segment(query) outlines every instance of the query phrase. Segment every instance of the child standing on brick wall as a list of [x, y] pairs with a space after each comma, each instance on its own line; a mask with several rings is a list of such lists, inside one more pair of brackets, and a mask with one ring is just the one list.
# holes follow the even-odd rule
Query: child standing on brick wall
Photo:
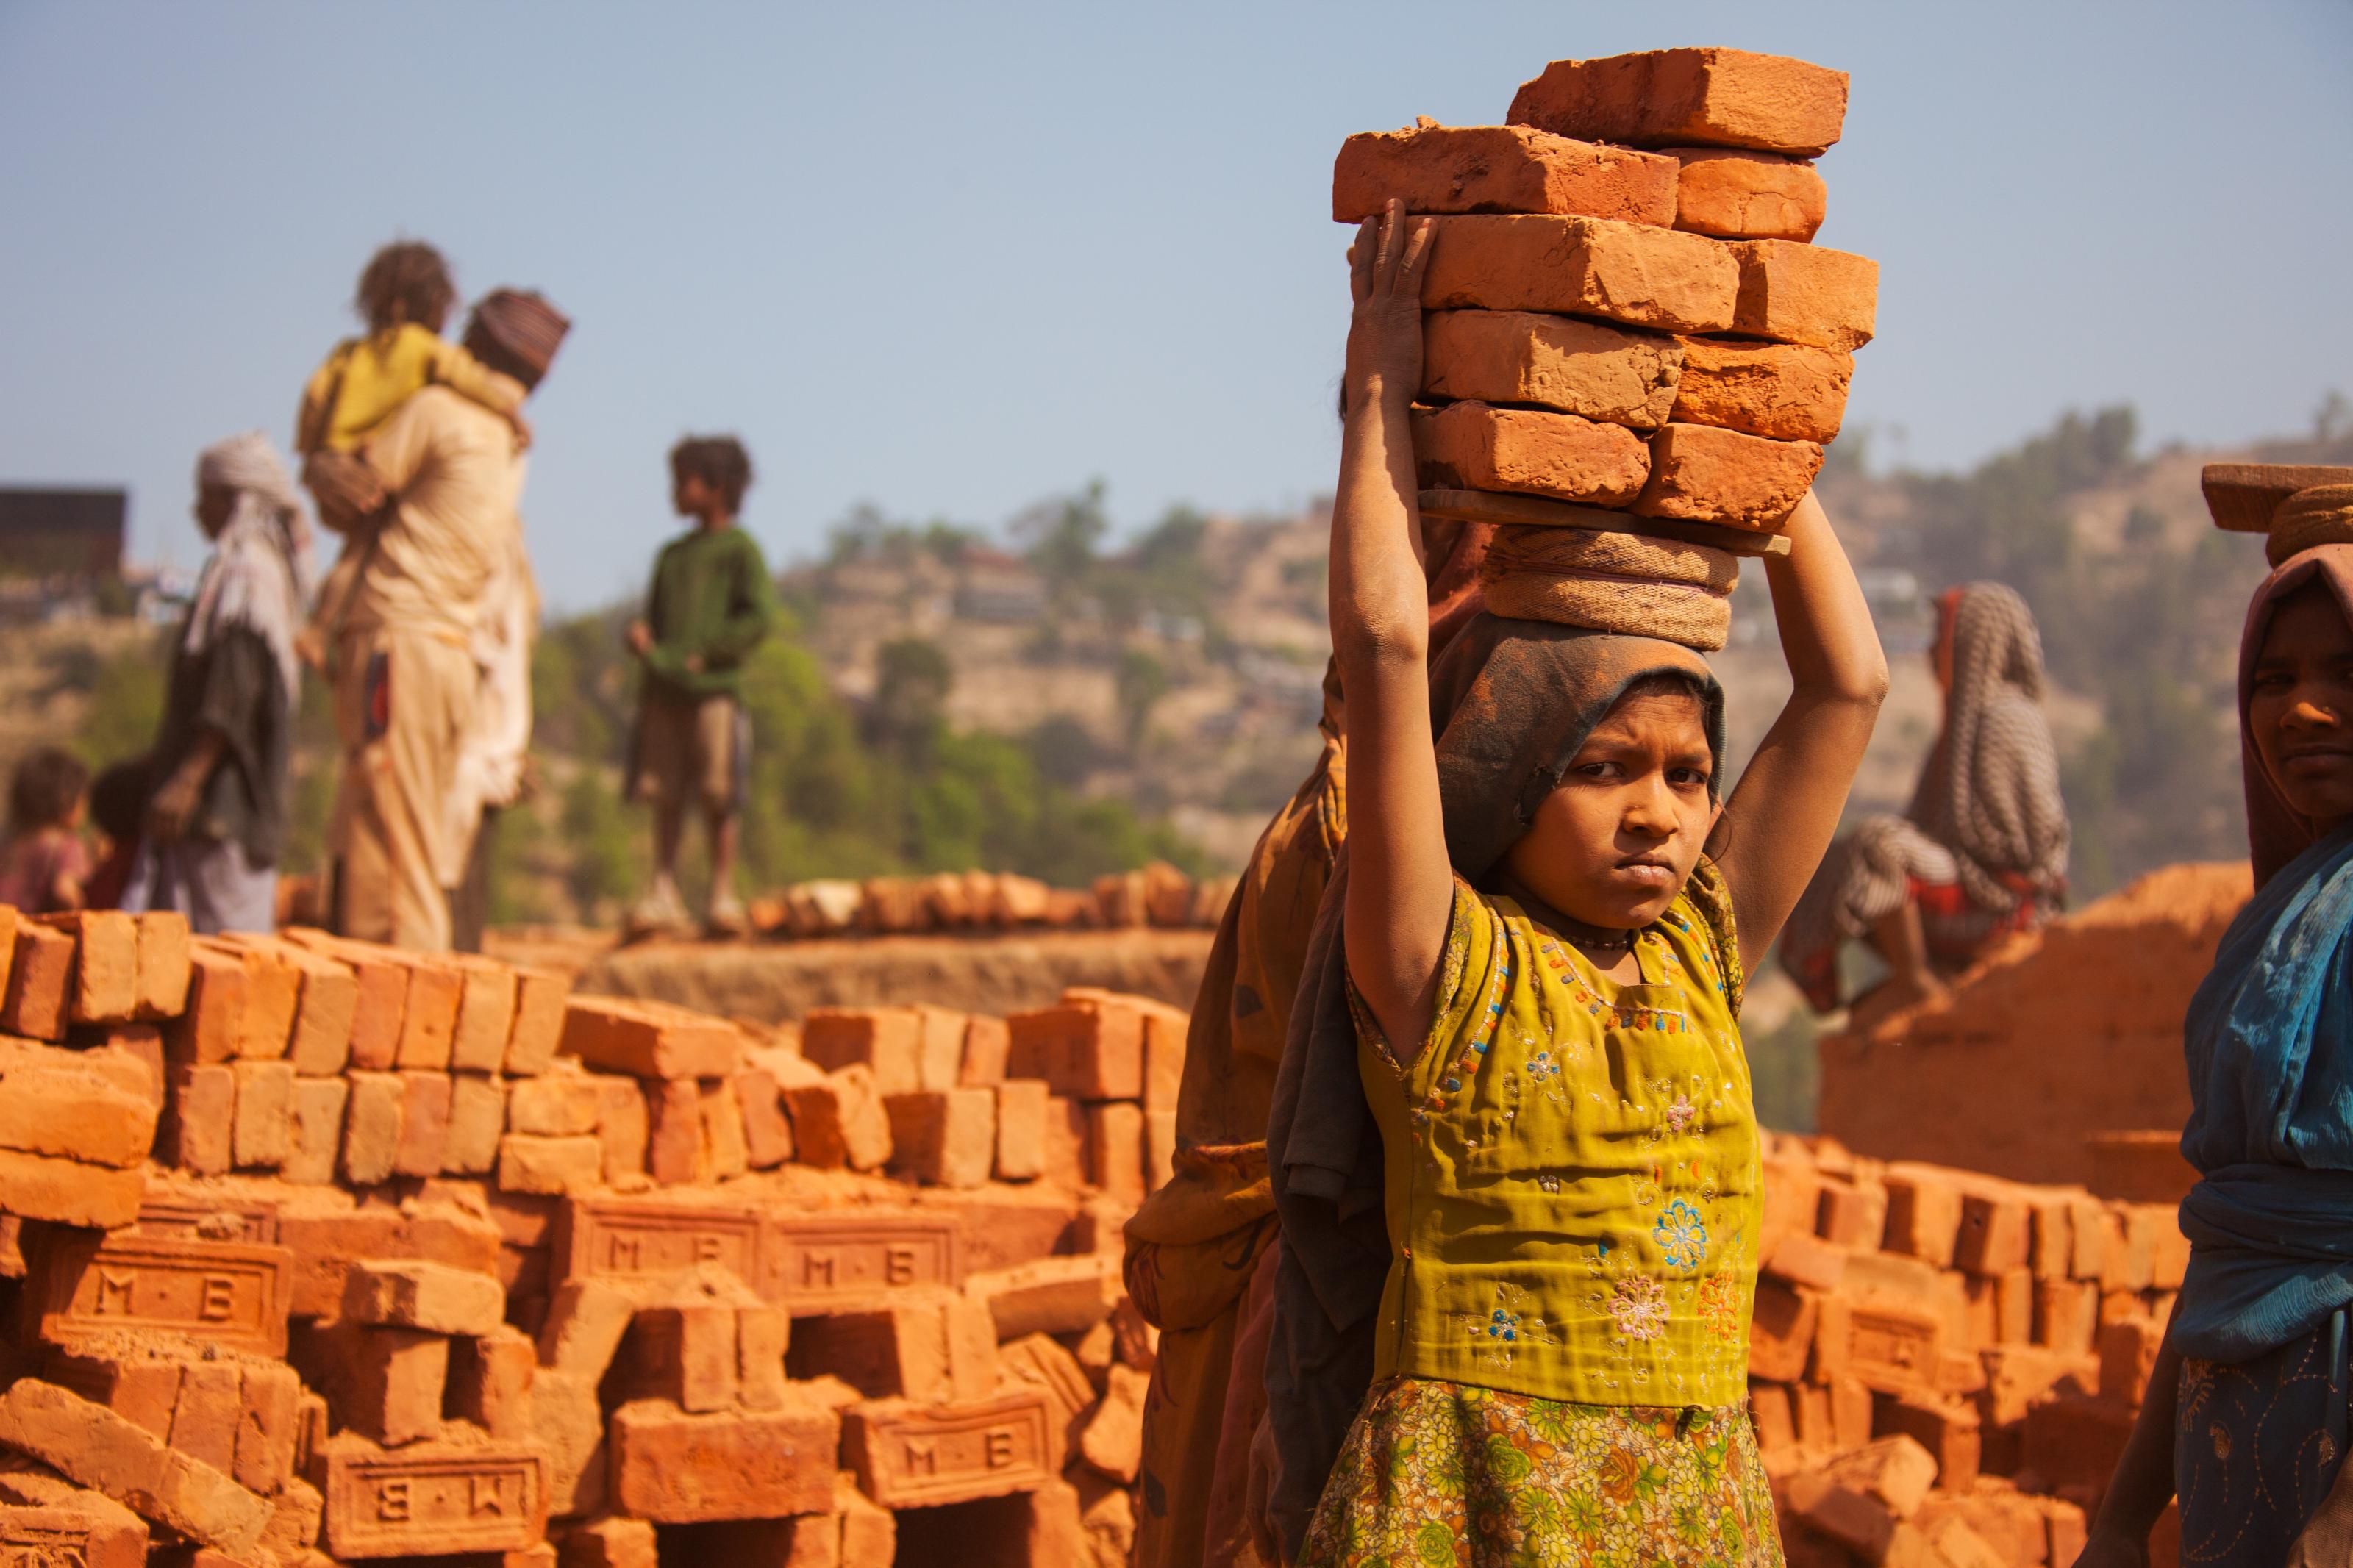
[[742, 664], [770, 629], [775, 593], [757, 543], [735, 522], [753, 469], [738, 439], [723, 436], [683, 439], [670, 452], [674, 510], [695, 526], [663, 547], [655, 564], [644, 617], [628, 627], [628, 643], [642, 666], [640, 706], [629, 764], [631, 795], [654, 805], [655, 862], [653, 884], [627, 922], [632, 938], [681, 930], [689, 922], [674, 875], [689, 805], [700, 806], [710, 835], [712, 887], [704, 924], [712, 934], [740, 935], [746, 921], [733, 882], [740, 807], [750, 763], [748, 725], [739, 699]]
[[1817, 503], [1801, 501], [1767, 572], [1794, 692], [1725, 805], [1723, 690], [1697, 651], [1703, 627], [1637, 635], [1482, 613], [1430, 662], [1409, 411], [1421, 383], [1421, 273], [1432, 226], [1395, 204], [1356, 237], [1342, 464], [1333, 518], [1330, 614], [1348, 722], [1349, 837], [1320, 910], [1270, 1125], [1268, 1160], [1285, 1238], [1267, 1366], [1270, 1434], [1278, 1458], [1267, 1512], [1283, 1560], [1323, 1568], [1504, 1540], [1530, 1560], [1779, 1563], [1772, 1502], [1746, 1407], [1748, 1328], [1759, 1256], [1761, 1151], [1738, 1027], [1743, 949], [1769, 946], [1830, 841], [1886, 689], [1886, 667], [1852, 570]]
[[82, 909], [91, 862], [79, 831], [87, 809], [88, 769], [79, 759], [58, 748], [44, 748], [22, 759], [14, 773], [9, 788], [6, 845], [0, 851], [0, 902], [34, 914]]

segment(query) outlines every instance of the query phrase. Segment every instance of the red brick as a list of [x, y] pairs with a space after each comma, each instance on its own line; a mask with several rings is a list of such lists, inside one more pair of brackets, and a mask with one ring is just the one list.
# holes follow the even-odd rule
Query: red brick
[[2137, 1407], [2145, 1402], [2148, 1383], [2164, 1340], [2163, 1327], [2152, 1320], [2137, 1319], [2109, 1323], [2100, 1328], [2097, 1334], [2098, 1375], [2097, 1393], [2101, 1397]]
[[190, 1458], [227, 1474], [234, 1468], [237, 1432], [242, 1407], [239, 1368], [234, 1361], [191, 1360], [185, 1364], [174, 1409], [169, 1440], [171, 1447]]
[[489, 1275], [417, 1259], [360, 1259], [348, 1268], [339, 1317], [350, 1321], [414, 1329], [447, 1335], [483, 1335], [496, 1332], [504, 1321], [505, 1296], [497, 1280]]
[[876, 1503], [894, 1509], [964, 1501], [1035, 1489], [1053, 1479], [1054, 1444], [1044, 1391], [1024, 1386], [982, 1401], [923, 1407], [895, 1400], [852, 1406], [844, 1418], [841, 1435], [843, 1460], [858, 1477], [860, 1489]]
[[515, 965], [516, 1001], [512, 1026], [504, 1058], [503, 1071], [511, 1077], [533, 1077], [547, 1070], [557, 1052], [573, 982], [569, 976], [558, 971], [526, 965]]
[[1870, 258], [1824, 247], [1770, 239], [1730, 242], [1739, 268], [1739, 296], [1732, 330], [1746, 335], [1851, 353], [1873, 336], [1878, 266]]
[[2072, 1279], [2105, 1282], [2108, 1231], [2105, 1209], [2099, 1202], [2084, 1194], [2067, 1198], [2070, 1240], [2068, 1271]]
[[16, 927], [13, 961], [9, 969], [5, 994], [0, 996], [0, 1030], [37, 1038], [55, 1040], [64, 1037], [70, 1005], [76, 943], [70, 934], [27, 920]]
[[1788, 1510], [1850, 1552], [1876, 1563], [1885, 1560], [1897, 1521], [1883, 1502], [1840, 1481], [1821, 1466], [1791, 1476], [1784, 1488]]
[[918, 1088], [923, 1090], [943, 1090], [958, 1087], [970, 1017], [962, 1012], [921, 1003], [913, 1009], [920, 1020], [917, 1050]]
[[1719, 339], [1686, 338], [1681, 374], [1673, 386], [1672, 418], [1675, 423], [1726, 428], [1780, 442], [1830, 443], [1841, 427], [1852, 371], [1852, 355], [1796, 344], [1764, 343]]
[[1123, 1101], [1094, 1103], [1087, 1107], [1087, 1180], [1111, 1196], [1125, 1204], [1140, 1204], [1145, 1194], [1144, 1113], [1136, 1105]]
[[1996, 1342], [2023, 1345], [2032, 1342], [2034, 1323], [2034, 1283], [2031, 1271], [2022, 1267], [2007, 1270], [1989, 1280], [1994, 1305]]
[[255, 933], [238, 933], [229, 940], [238, 948], [274, 960], [263, 1009], [273, 1013], [283, 998], [283, 984], [290, 978], [295, 987], [285, 1054], [296, 1072], [305, 1077], [326, 1077], [341, 1073], [349, 1065], [351, 1035], [360, 998], [359, 979], [350, 966], [331, 956], [283, 939]]
[[736, 1076], [734, 1089], [742, 1118], [742, 1127], [747, 1164], [754, 1169], [769, 1169], [791, 1160], [795, 1150], [791, 1124], [783, 1104], [781, 1085], [768, 1067], [754, 1064]]
[[410, 1329], [332, 1321], [306, 1324], [293, 1338], [289, 1356], [306, 1384], [326, 1394], [338, 1425], [391, 1447], [435, 1436], [439, 1434], [449, 1358], [449, 1341], [446, 1336]]
[[892, 1142], [892, 1170], [924, 1184], [968, 1188], [982, 1186], [988, 1180], [996, 1155], [996, 1094], [988, 1088], [965, 1088], [890, 1096], [884, 1101]]
[[495, 1074], [502, 1068], [518, 1005], [515, 973], [503, 963], [474, 955], [452, 954], [445, 961], [459, 971], [461, 981], [459, 1005], [454, 1024], [448, 1064], [453, 1070]]
[[638, 1082], [626, 1078], [598, 1078], [600, 1106], [596, 1134], [603, 1152], [603, 1176], [607, 1184], [617, 1184], [645, 1172], [649, 1135], [649, 1120], [644, 1093]]
[[297, 1259], [290, 1307], [297, 1317], [332, 1317], [342, 1308], [349, 1268], [361, 1260], [417, 1259], [486, 1276], [496, 1274], [501, 1237], [495, 1223], [449, 1205], [415, 1200], [399, 1206], [374, 1202], [354, 1208], [324, 1194], [284, 1203], [278, 1216], [280, 1238]]
[[505, 1129], [508, 1087], [504, 1081], [473, 1073], [451, 1074], [450, 1105], [442, 1152], [441, 1170], [446, 1174], [484, 1176], [496, 1171], [500, 1142]]
[[1795, 1447], [1797, 1443], [1791, 1392], [1787, 1384], [1769, 1382], [1752, 1382], [1748, 1388], [1750, 1415], [1761, 1457], [1771, 1466]]
[[1041, 1258], [1008, 1268], [976, 1273], [965, 1281], [965, 1294], [989, 1305], [1000, 1342], [1033, 1332], [1065, 1333], [1083, 1332], [1106, 1320], [1122, 1289], [1117, 1255], [1085, 1255]]
[[1776, 1382], [1794, 1382], [1805, 1375], [1809, 1355], [1816, 1332], [1819, 1300], [1811, 1292], [1796, 1289], [1771, 1280], [1760, 1280], [1757, 1289], [1751, 1332], [1749, 1370], [1752, 1376]]
[[1884, 1241], [1887, 1249], [1921, 1259], [1939, 1268], [1950, 1267], [1960, 1220], [1960, 1192], [1947, 1173], [1927, 1166], [1902, 1164], [1891, 1166], [1883, 1178], [1889, 1200]]
[[1103, 1475], [1123, 1485], [1133, 1485], [1141, 1464], [1142, 1427], [1147, 1374], [1125, 1365], [1113, 1365], [1109, 1372], [1108, 1384], [1103, 1398], [1085, 1419], [1079, 1435], [1079, 1454], [1085, 1463]]
[[2072, 1394], [2036, 1406], [2025, 1415], [2024, 1459], [2053, 1491], [2074, 1488], [2095, 1499], [2105, 1490], [2130, 1435], [2136, 1414], [2131, 1405]]
[[115, 910], [82, 910], [40, 917], [43, 922], [73, 937], [75, 947], [68, 1000], [69, 1017], [76, 1023], [128, 1023], [135, 1015], [138, 998], [137, 928], [132, 916]]
[[154, 1354], [152, 1347], [143, 1346], [117, 1354], [71, 1350], [52, 1350], [44, 1359], [37, 1375], [97, 1405], [102, 1405], [157, 1437], [168, 1440], [185, 1360]]
[[356, 988], [351, 1034], [348, 1043], [350, 1067], [364, 1070], [385, 1070], [394, 1067], [406, 1029], [410, 973], [395, 950], [362, 942], [351, 942], [307, 928], [292, 928], [284, 934], [290, 942], [344, 964], [353, 972]]
[[2189, 1241], [2179, 1226], [2177, 1211], [2169, 1206], [2137, 1205], [2128, 1223], [2146, 1227], [2150, 1239], [2150, 1287], [2160, 1291], [2178, 1290], [2183, 1282], [2190, 1251]]
[[2072, 1205], [2066, 1197], [2049, 1194], [2048, 1190], [2027, 1194], [2030, 1222], [2029, 1265], [2038, 1281], [2064, 1280], [2071, 1277], [2073, 1241]]
[[1335, 221], [1355, 223], [1382, 211], [1388, 199], [1401, 198], [1410, 212], [1449, 214], [1484, 213], [1578, 215], [1664, 226], [1674, 221], [1676, 165], [1669, 159], [1512, 126], [1451, 127], [1430, 124], [1396, 132], [1359, 133], [1346, 139], [1334, 166], [1333, 211]]
[[573, 997], [568, 1005], [561, 1047], [563, 1054], [577, 1057], [591, 1067], [653, 1080], [729, 1077], [739, 1068], [744, 1039], [735, 1026], [688, 1009], [646, 1000]]
[[1044, 1079], [1056, 1093], [1082, 1100], [1132, 1100], [1139, 1098], [1144, 1089], [1143, 1015], [1136, 1007], [1088, 1001], [1009, 1016], [1007, 1020], [1009, 1036], [1007, 1072], [1010, 1077]]
[[636, 1401], [620, 1407], [610, 1422], [613, 1492], [623, 1511], [660, 1523], [682, 1523], [828, 1511], [832, 1503], [834, 1455], [840, 1443], [841, 1419], [831, 1410], [803, 1397], [778, 1412], [691, 1414], [658, 1401]]
[[1622, 426], [1542, 410], [1500, 407], [1479, 402], [1457, 402], [1438, 409], [1416, 408], [1410, 418], [1420, 483], [1427, 488], [1455, 488], [1533, 494], [1607, 508], [1624, 505], [1641, 494], [1651, 464], [1648, 450], [1638, 434]]
[[1810, 1375], [1820, 1383], [1849, 1375], [1877, 1392], [1907, 1397], [1936, 1393], [1939, 1355], [1945, 1347], [1938, 1318], [1929, 1310], [1891, 1301], [1835, 1297], [1822, 1300], [1816, 1332], [1816, 1353]]
[[878, 1091], [885, 1096], [913, 1092], [923, 1087], [923, 1050], [925, 1026], [923, 1016], [913, 1006], [856, 1009], [823, 1008], [812, 1010], [803, 1024], [802, 1056], [817, 1066], [830, 1070], [861, 1062], [871, 1071]]
[[1747, 148], [1813, 156], [1829, 148], [1841, 135], [1847, 95], [1847, 74], [1789, 58], [1718, 47], [1683, 47], [1588, 59], [1556, 61], [1517, 91], [1508, 119], [1565, 134], [1639, 146], [1695, 146]]
[[791, 1318], [782, 1309], [767, 1306], [747, 1306], [738, 1309], [736, 1328], [738, 1397], [744, 1409], [767, 1412], [785, 1408], [788, 1399], [786, 1362], [791, 1337]]
[[1527, 405], [1647, 431], [1665, 422], [1674, 403], [1683, 352], [1675, 340], [1567, 317], [1514, 310], [1444, 310], [1425, 316], [1423, 393], [1431, 399]]
[[2026, 1202], [2015, 1189], [1992, 1187], [1968, 1193], [1964, 1195], [1961, 1224], [1955, 1249], [1955, 1266], [1973, 1274], [1992, 1276], [2026, 1267], [2029, 1255], [2030, 1220]]
[[939, 1213], [892, 1213], [871, 1211], [864, 1214], [770, 1218], [762, 1229], [759, 1249], [760, 1294], [800, 1316], [864, 1307], [882, 1289], [956, 1285], [962, 1277], [956, 1223]]
[[749, 1168], [743, 1110], [731, 1079], [704, 1080], [698, 1085], [702, 1139], [702, 1163], [708, 1180], [723, 1180], [744, 1173]]
[[509, 1092], [508, 1129], [516, 1132], [549, 1136], [577, 1136], [596, 1132], [598, 1123], [604, 1081], [576, 1071], [556, 1072], [515, 1082]]
[[1672, 423], [1660, 429], [1651, 441], [1649, 479], [1630, 508], [1636, 514], [1769, 531], [1778, 528], [1810, 487], [1823, 462], [1823, 448], [1810, 441], [1777, 441], [1706, 425]]
[[464, 973], [443, 955], [401, 952], [397, 958], [406, 967], [407, 976], [402, 1028], [396, 1048], [394, 1065], [400, 1069], [417, 1071], [446, 1071], [450, 1064], [459, 1016], [464, 998]]
[[159, 1122], [157, 1151], [159, 1159], [196, 1174], [225, 1174], [232, 1166], [237, 1079], [228, 1065], [173, 1066], [165, 1110]]
[[2099, 1327], [2098, 1316], [2100, 1300], [2098, 1288], [2091, 1282], [2045, 1279], [2033, 1281], [2033, 1340], [2037, 1344], [2079, 1355], [2091, 1350]]
[[559, 1568], [658, 1568], [656, 1529], [649, 1521], [609, 1517], [573, 1525], [565, 1532], [559, 1552]]
[[303, 974], [288, 957], [269, 947], [225, 937], [198, 936], [192, 939], [192, 953], [211, 950], [235, 957], [246, 972], [245, 1002], [240, 1013], [235, 1054], [247, 1059], [277, 1059], [286, 1055], [299, 1005]]
[[1880, 1395], [1876, 1403], [1873, 1432], [1880, 1437], [1905, 1436], [1915, 1443], [1931, 1457], [1936, 1482], [1946, 1490], [1965, 1490], [1973, 1484], [1978, 1472], [1981, 1455], [1979, 1417], [1972, 1405], [1957, 1401], [1924, 1401]]
[[1086, 1108], [1083, 1102], [1056, 1095], [1049, 1095], [1042, 1139], [1043, 1177], [1048, 1184], [1072, 1191], [1082, 1187], [1086, 1180]]
[[661, 1184], [690, 1185], [707, 1178], [700, 1093], [697, 1083], [691, 1078], [649, 1081], [645, 1087], [649, 1131], [645, 1169]]
[[239, 1410], [235, 1436], [232, 1476], [240, 1485], [263, 1495], [274, 1494], [288, 1483], [294, 1470], [302, 1390], [295, 1370], [283, 1363], [249, 1361], [240, 1363]]
[[993, 1173], [1000, 1181], [1029, 1181], [1045, 1173], [1044, 1144], [1049, 1100], [1048, 1086], [1042, 1080], [1008, 1079], [994, 1086], [996, 1136]]
[[448, 1072], [403, 1069], [398, 1075], [402, 1089], [400, 1138], [391, 1164], [395, 1173], [412, 1176], [430, 1176], [440, 1173], [448, 1128], [453, 1084]]
[[609, 1174], [605, 1169], [607, 1148], [599, 1139], [591, 1136], [558, 1137], [509, 1133], [500, 1141], [496, 1182], [501, 1189], [514, 1193], [554, 1195], [585, 1193], [596, 1189]]
[[[290, 1559], [304, 1563], [303, 1553], [315, 1548], [323, 1519], [323, 1498], [318, 1489], [301, 1479], [290, 1478], [271, 1500], [272, 1514], [262, 1538], [261, 1547], [283, 1563]], [[316, 1568], [315, 1561], [305, 1568]]]
[[122, 1052], [88, 1053], [0, 1040], [0, 1147], [117, 1167], [137, 1166], [153, 1148], [159, 1107], [150, 1092], [146, 1068]]
[[1424, 309], [1538, 312], [1590, 317], [1666, 331], [1697, 333], [1724, 331], [1732, 327], [1739, 297], [1740, 268], [1727, 245], [1701, 237], [1596, 219], [1537, 217], [1472, 216], [1439, 219], [1424, 279]]
[[523, 1444], [477, 1442], [425, 1443], [390, 1452], [345, 1433], [329, 1440], [312, 1458], [310, 1479], [323, 1493], [323, 1542], [335, 1559], [438, 1556], [467, 1552], [522, 1552], [541, 1543], [553, 1496], [545, 1454]]
[[1010, 1036], [1004, 1018], [974, 1014], [967, 1020], [958, 1081], [965, 1086], [994, 1085], [1006, 1078]]
[[1823, 1238], [1857, 1250], [1876, 1249], [1884, 1235], [1888, 1199], [1884, 1186], [1874, 1179], [1852, 1178], [1825, 1182], [1821, 1189], [1817, 1231]]
[[889, 1119], [871, 1069], [862, 1064], [854, 1064], [828, 1074], [820, 1083], [786, 1088], [785, 1097], [794, 1125], [797, 1158], [802, 1163], [821, 1168], [874, 1170], [888, 1163], [892, 1150]]
[[136, 915], [137, 942], [136, 1017], [149, 1021], [176, 1016], [185, 1009], [191, 975], [191, 935], [186, 915], [174, 910], [153, 910]]
[[1808, 1234], [1790, 1233], [1778, 1240], [1763, 1264], [1765, 1274], [1793, 1285], [1801, 1285], [1823, 1292], [1836, 1291], [1844, 1278], [1849, 1256], [1847, 1249]]
[[1675, 228], [1725, 238], [1771, 238], [1802, 242], [1810, 241], [1826, 216], [1827, 184], [1810, 161], [1745, 150], [1681, 147], [1665, 150], [1679, 164]]
[[241, 1168], [276, 1169], [284, 1163], [290, 1146], [290, 1122], [295, 1072], [290, 1061], [239, 1059], [229, 1066], [236, 1085], [231, 1135], [233, 1163]]
[[268, 1504], [215, 1468], [174, 1452], [160, 1439], [109, 1411], [53, 1385], [24, 1378], [0, 1395], [0, 1443], [39, 1459], [77, 1482], [106, 1495], [199, 1542], [247, 1556], [255, 1549], [270, 1513]]
[[628, 1396], [665, 1401], [690, 1412], [724, 1410], [737, 1404], [739, 1353], [737, 1340], [738, 1307], [717, 1300], [650, 1304], [638, 1310], [620, 1352]]
[[2089, 1393], [2097, 1386], [2098, 1364], [2095, 1358], [2029, 1346], [1998, 1346], [1986, 1350], [1980, 1357], [1988, 1373], [1988, 1384], [1979, 1401], [1980, 1414], [1988, 1426], [2007, 1426], [2024, 1417], [2031, 1408], [2063, 1392]]
[[72, 1490], [60, 1481], [55, 1484], [62, 1494], [51, 1502], [0, 1505], [0, 1559], [35, 1568], [44, 1564], [71, 1564], [75, 1568], [142, 1568], [148, 1560], [148, 1529], [131, 1511], [97, 1494]]

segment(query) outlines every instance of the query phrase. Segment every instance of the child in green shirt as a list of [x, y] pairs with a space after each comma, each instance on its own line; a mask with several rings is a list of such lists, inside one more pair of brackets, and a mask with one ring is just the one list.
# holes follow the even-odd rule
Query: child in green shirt
[[713, 935], [741, 935], [746, 920], [733, 884], [740, 810], [749, 767], [749, 728], [739, 700], [741, 664], [768, 632], [774, 615], [774, 590], [757, 543], [735, 523], [752, 474], [748, 455], [734, 437], [682, 439], [670, 452], [674, 510], [696, 525], [664, 546], [656, 561], [644, 617], [629, 626], [627, 642], [642, 667], [640, 706], [630, 768], [631, 796], [651, 801], [656, 819], [654, 882], [628, 921], [631, 938], [681, 931], [690, 923], [674, 877], [687, 807], [699, 805], [710, 835], [712, 887], [703, 926]]

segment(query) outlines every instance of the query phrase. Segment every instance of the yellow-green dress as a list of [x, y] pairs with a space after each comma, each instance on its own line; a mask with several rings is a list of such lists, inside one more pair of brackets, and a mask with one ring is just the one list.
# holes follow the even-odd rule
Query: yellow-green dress
[[1741, 974], [1728, 899], [1714, 866], [1704, 860], [1666, 913], [1635, 938], [1641, 982], [1619, 985], [1511, 900], [1458, 884], [1431, 1035], [1413, 1061], [1401, 1065], [1354, 994], [1363, 1084], [1385, 1142], [1387, 1219], [1395, 1254], [1379, 1310], [1374, 1384], [1326, 1486], [1300, 1562], [1306, 1568], [1391, 1564], [1780, 1564], [1769, 1492], [1745, 1405], [1748, 1328], [1757, 1266], [1760, 1144], [1736, 1020]]

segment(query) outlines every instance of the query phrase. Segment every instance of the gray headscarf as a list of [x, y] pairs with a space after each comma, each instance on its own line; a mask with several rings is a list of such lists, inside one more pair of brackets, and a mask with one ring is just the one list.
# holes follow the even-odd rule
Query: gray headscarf
[[257, 429], [214, 444], [200, 454], [195, 475], [199, 485], [227, 488], [237, 494], [231, 515], [214, 542], [183, 632], [183, 651], [201, 654], [225, 627], [242, 625], [260, 636], [272, 653], [290, 701], [299, 693], [301, 666], [294, 644], [313, 587], [310, 531], [292, 479], [267, 437]]

